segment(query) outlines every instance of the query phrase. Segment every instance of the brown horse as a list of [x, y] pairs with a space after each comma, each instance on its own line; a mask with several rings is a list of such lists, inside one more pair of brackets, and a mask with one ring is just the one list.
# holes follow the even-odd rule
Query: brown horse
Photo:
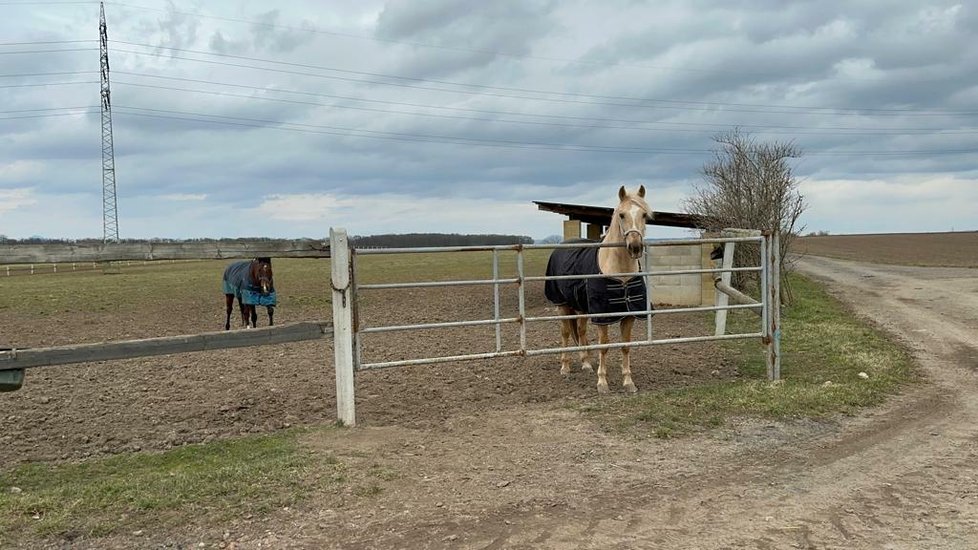
[[[628, 193], [623, 185], [618, 192], [619, 201], [602, 243], [611, 246], [557, 249], [551, 254], [546, 271], [547, 276], [610, 274], [627, 274], [641, 271], [639, 261], [644, 251], [645, 230], [651, 211], [645, 200], [645, 189], [643, 185], [634, 193]], [[608, 326], [620, 322], [621, 340], [626, 343], [631, 341], [633, 324], [636, 317], [644, 317], [649, 304], [643, 276], [626, 276], [565, 280], [547, 280], [545, 286], [546, 297], [557, 306], [560, 315], [639, 312], [636, 316], [613, 316], [592, 318], [599, 329], [599, 344], [609, 343]], [[588, 318], [561, 319], [561, 335], [562, 347], [568, 347], [571, 339], [579, 346], [587, 346], [587, 332]], [[622, 347], [622, 366], [623, 386], [629, 393], [638, 391], [631, 376], [629, 347]], [[599, 349], [599, 362], [597, 388], [600, 393], [608, 393], [607, 370], [607, 348]], [[589, 350], [582, 350], [579, 355], [583, 371], [592, 372]], [[561, 352], [561, 374], [570, 374], [570, 356], [568, 352]]]
[[226, 302], [226, 317], [225, 330], [230, 330], [230, 321], [234, 299], [237, 298], [241, 315], [243, 327], [252, 328], [257, 327], [257, 306], [261, 305], [266, 306], [270, 326], [274, 325], [274, 308], [276, 304], [276, 297], [273, 280], [273, 275], [270, 258], [265, 257], [231, 263], [226, 269], [223, 276], [223, 286]]

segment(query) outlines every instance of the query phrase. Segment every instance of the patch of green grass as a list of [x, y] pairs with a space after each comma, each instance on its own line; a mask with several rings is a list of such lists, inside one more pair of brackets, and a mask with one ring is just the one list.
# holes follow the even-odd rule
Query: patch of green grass
[[[823, 418], [839, 414], [850, 414], [861, 408], [877, 405], [915, 377], [911, 360], [906, 351], [877, 330], [856, 318], [818, 285], [800, 276], [792, 276], [791, 284], [795, 295], [794, 303], [782, 313], [782, 352], [781, 381], [773, 384], [766, 379], [766, 350], [755, 340], [735, 340], [724, 343], [724, 351], [735, 358], [741, 377], [736, 380], [678, 389], [644, 393], [637, 396], [598, 401], [585, 410], [611, 429], [648, 433], [660, 437], [672, 437], [723, 425], [729, 418], [746, 416], [776, 419]], [[728, 320], [728, 330], [731, 334], [757, 331], [757, 317], [749, 313], [732, 311]]]
[[64, 540], [107, 535], [122, 529], [126, 531], [218, 522], [251, 514], [260, 514], [298, 502], [313, 491], [343, 481], [343, 466], [334, 458], [308, 451], [297, 440], [297, 429], [274, 435], [252, 437], [184, 447], [163, 453], [136, 453], [78, 463], [22, 465], [0, 474], [0, 541], [54, 537]]

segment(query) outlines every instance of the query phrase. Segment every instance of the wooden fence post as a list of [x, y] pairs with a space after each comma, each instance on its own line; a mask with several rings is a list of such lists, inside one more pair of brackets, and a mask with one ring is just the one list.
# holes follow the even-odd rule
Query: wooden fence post
[[330, 242], [332, 301], [334, 332], [333, 337], [335, 374], [336, 378], [337, 420], [348, 426], [354, 426], [356, 422], [355, 406], [353, 324], [353, 301], [350, 253], [346, 230], [341, 228], [330, 228]]

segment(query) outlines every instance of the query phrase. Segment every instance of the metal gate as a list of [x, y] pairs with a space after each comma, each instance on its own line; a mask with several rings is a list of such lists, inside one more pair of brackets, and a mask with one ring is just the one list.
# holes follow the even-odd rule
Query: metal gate
[[[346, 230], [331, 227], [332, 283], [334, 342], [338, 419], [346, 425], [355, 425], [354, 386], [354, 370], [519, 356], [527, 357], [573, 351], [752, 338], [760, 339], [767, 349], [767, 370], [769, 379], [776, 380], [780, 377], [780, 241], [778, 233], [752, 230], [726, 230], [718, 237], [698, 239], [646, 241], [644, 271], [632, 273], [558, 276], [526, 276], [524, 268], [524, 252], [528, 250], [612, 246], [593, 243], [356, 249], [349, 246]], [[717, 333], [711, 336], [699, 336], [653, 339], [651, 319], [653, 312], [649, 304], [643, 312], [533, 316], [526, 315], [525, 283], [537, 281], [624, 276], [644, 276], [649, 289], [652, 276], [679, 276], [694, 274], [714, 274], [718, 296], [724, 296], [717, 306], [684, 307], [654, 310], [655, 316], [695, 312], [718, 312]], [[484, 285], [493, 286], [493, 318], [420, 324], [362, 326], [357, 305], [360, 292], [369, 290]], [[365, 255], [481, 252], [492, 252], [492, 279], [363, 284], [357, 284], [357, 258]], [[361, 363], [360, 336], [364, 334], [455, 327], [488, 326], [495, 326], [495, 351], [370, 363]], [[526, 328], [529, 323], [558, 321], [562, 319], [637, 315], [647, 316], [646, 340], [579, 346], [531, 349], [527, 347]], [[723, 267], [661, 271], [650, 270], [651, 247], [704, 244], [724, 244]], [[725, 334], [719, 319], [721, 312], [748, 308], [759, 313], [760, 323], [756, 332]], [[761, 301], [755, 301], [729, 287], [729, 274], [735, 272], [756, 272], [760, 274]], [[758, 266], [732, 267], [733, 246], [738, 243], [757, 243], [760, 251]], [[500, 290], [503, 285], [517, 286], [518, 317], [501, 318], [500, 313]], [[516, 277], [499, 278], [500, 255], [503, 251], [516, 254]], [[504, 349], [500, 329], [505, 323], [519, 326], [519, 345], [512, 349]], [[743, 303], [727, 305], [727, 295]]]

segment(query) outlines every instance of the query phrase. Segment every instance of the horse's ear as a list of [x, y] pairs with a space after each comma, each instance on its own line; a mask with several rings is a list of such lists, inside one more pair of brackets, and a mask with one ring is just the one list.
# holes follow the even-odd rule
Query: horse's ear
[[627, 194], [624, 185], [622, 185], [619, 190], [618, 194], [619, 198], [619, 202], [620, 201], [624, 200]]
[[646, 193], [644, 185], [641, 185], [638, 190], [638, 195], [640, 198], [644, 198]]

